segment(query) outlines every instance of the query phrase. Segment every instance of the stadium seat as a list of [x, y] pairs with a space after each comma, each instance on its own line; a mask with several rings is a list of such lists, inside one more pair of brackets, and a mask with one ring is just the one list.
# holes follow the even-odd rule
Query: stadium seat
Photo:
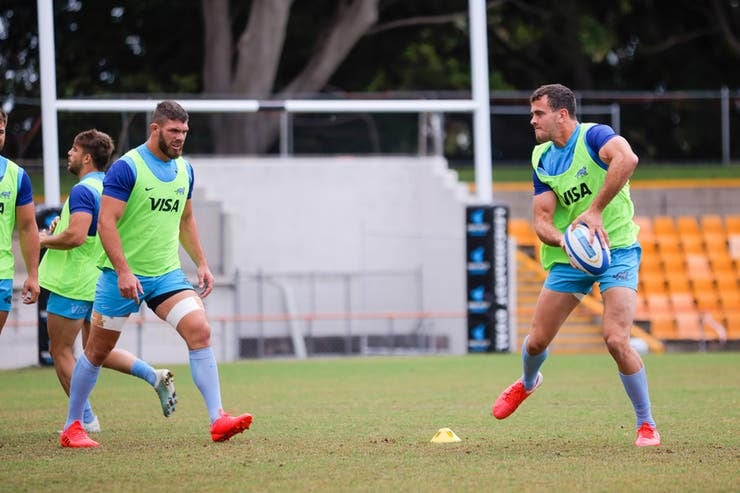
[[716, 293], [712, 290], [713, 291], [695, 291], [693, 295], [696, 303], [697, 309], [700, 311], [717, 311], [720, 307], [720, 302], [719, 298]]
[[654, 294], [667, 295], [667, 288], [665, 282], [665, 278], [663, 274], [659, 272], [657, 272], [652, 275], [645, 275], [640, 278], [641, 291], [647, 296]]
[[691, 287], [688, 276], [684, 270], [670, 270], [664, 273], [669, 293], [691, 293]]
[[705, 250], [704, 249], [704, 241], [701, 235], [697, 232], [687, 232], [680, 235], [680, 240], [683, 251], [687, 254], [703, 254]]
[[740, 214], [733, 214], [725, 216], [725, 230], [728, 235], [740, 235]]
[[679, 252], [665, 253], [661, 253], [660, 257], [663, 267], [663, 271], [666, 272], [677, 270], [685, 271], [686, 267], [686, 258], [683, 252], [677, 251]]
[[714, 214], [706, 214], [700, 217], [701, 228], [704, 234], [710, 233], [714, 233], [718, 234], [725, 235], [724, 221], [720, 215]]
[[692, 290], [695, 297], [700, 293], [708, 293], [717, 296], [716, 291], [714, 285], [714, 280], [711, 276], [706, 278], [698, 278], [690, 279]]
[[728, 249], [729, 254], [735, 261], [740, 260], [740, 234], [729, 234], [727, 239]]
[[644, 260], [645, 258], [650, 256], [658, 258], [658, 253], [657, 248], [654, 242], [644, 240], [638, 238], [642, 249], [642, 259]]
[[697, 312], [694, 298], [692, 294], [688, 292], [679, 292], [673, 293], [672, 291], [669, 296], [673, 310], [676, 314], [683, 313], [691, 313], [696, 314]]
[[699, 340], [707, 339], [700, 316], [695, 312], [687, 312], [683, 313], [676, 313], [675, 317], [676, 329], [676, 336], [678, 339]]
[[653, 217], [653, 229], [657, 238], [661, 239], [662, 242], [662, 237], [667, 236], [675, 236], [677, 231], [675, 221], [672, 216], [661, 215]]
[[655, 317], [666, 315], [670, 316], [672, 313], [672, 308], [669, 296], [664, 293], [648, 293], [645, 297], [647, 309], [649, 310], [651, 320]]
[[683, 254], [683, 250], [681, 245], [681, 241], [678, 235], [674, 234], [666, 234], [660, 236], [660, 241], [656, 244], [656, 248], [660, 255], [662, 257], [679, 254]]
[[701, 234], [705, 241], [706, 242], [711, 239], [716, 239], [717, 242], [722, 243], [722, 242], [726, 243], [727, 238], [727, 234], [724, 228], [713, 228], [711, 229], [702, 230], [700, 234]]
[[719, 297], [720, 303], [723, 309], [727, 311], [730, 310], [735, 310], [740, 311], [740, 292], [737, 289], [733, 290], [719, 290]]
[[674, 321], [674, 319], [671, 315], [667, 314], [666, 315], [654, 316], [650, 318], [650, 333], [655, 337], [663, 340], [676, 338], [676, 331]]
[[707, 256], [702, 254], [687, 254], [685, 259], [686, 261], [686, 268], [689, 278], [693, 280], [700, 279], [713, 279], [713, 276]]
[[677, 230], [680, 236], [690, 235], [697, 236], [700, 234], [700, 230], [698, 220], [693, 216], [679, 216], [676, 220], [676, 224]]
[[648, 216], [636, 216], [634, 220], [639, 227], [638, 239], [644, 250], [651, 249], [649, 250], [654, 250], [655, 244], [655, 235], [652, 223], [652, 219]]
[[734, 311], [730, 312], [726, 312], [724, 319], [724, 324], [727, 334], [727, 339], [740, 339], [740, 311]]
[[707, 254], [712, 272], [716, 278], [728, 273], [731, 273], [733, 278], [735, 277], [733, 270], [733, 261], [726, 250], [722, 250]]
[[714, 270], [715, 281], [717, 286], [718, 291], [736, 291], [740, 289], [738, 278], [735, 274], [731, 269], [718, 270], [720, 271]]
[[648, 253], [643, 248], [643, 255], [641, 260], [640, 269], [640, 277], [644, 274], [649, 274], [662, 273], [662, 264], [659, 256], [655, 253]]
[[530, 221], [522, 218], [512, 218], [509, 222], [509, 234], [516, 238], [518, 245], [530, 247], [539, 247], [539, 240]]

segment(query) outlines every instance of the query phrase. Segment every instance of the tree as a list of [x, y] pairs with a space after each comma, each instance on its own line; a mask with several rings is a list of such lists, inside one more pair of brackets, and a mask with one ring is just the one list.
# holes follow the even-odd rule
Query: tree
[[[60, 97], [156, 97], [165, 96], [276, 99], [302, 97], [339, 97], [343, 94], [365, 92], [396, 94], [406, 91], [469, 91], [470, 76], [467, 16], [468, 0], [312, 0], [306, 3], [289, 0], [179, 0], [175, 9], [169, 0], [54, 1], [58, 86]], [[740, 62], [740, 7], [735, 0], [660, 0], [584, 2], [580, 0], [492, 0], [487, 2], [491, 89], [529, 90], [544, 82], [561, 81], [578, 90], [675, 90], [731, 88], [740, 86], [740, 72], [727, 69]], [[4, 0], [0, 12], [0, 83], [4, 103], [16, 102], [7, 147], [38, 155], [41, 144], [34, 131], [39, 127], [38, 40], [34, 1]], [[210, 135], [194, 131], [189, 147], [206, 153], [263, 152], [275, 147], [276, 115], [268, 112], [244, 117], [217, 115], [210, 121]], [[120, 116], [60, 115], [61, 132], [92, 124], [115, 135], [122, 122]], [[66, 146], [71, 135], [62, 135], [59, 140]], [[144, 124], [132, 118], [132, 129]], [[118, 140], [125, 141], [125, 127]]]
[[[337, 2], [314, 2], [309, 13], [313, 16], [336, 8], [332, 14], [321, 20], [313, 19], [318, 25], [318, 31], [310, 53], [298, 72], [280, 88], [275, 86], [291, 13], [292, 0], [255, 0], [251, 2], [247, 23], [243, 31], [235, 35], [228, 27], [235, 10], [229, 0], [202, 0], [205, 37], [203, 83], [205, 93], [259, 99], [270, 98], [287, 99], [299, 94], [313, 94], [322, 90], [357, 43], [377, 26], [381, 8], [379, 0], [344, 0]], [[212, 118], [213, 137], [216, 149], [222, 152], [263, 152], [274, 142], [278, 127], [275, 115], [258, 115], [219, 115]], [[447, 22], [456, 18], [444, 15], [423, 17], [423, 22], [432, 23], [443, 19]], [[405, 21], [405, 26], [421, 20], [416, 17]], [[395, 2], [386, 2], [387, 7]]]

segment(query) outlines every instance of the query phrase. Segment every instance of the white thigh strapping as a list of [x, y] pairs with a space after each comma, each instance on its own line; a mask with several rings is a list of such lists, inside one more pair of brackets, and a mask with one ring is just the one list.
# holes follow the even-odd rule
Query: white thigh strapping
[[173, 328], [177, 329], [177, 326], [182, 319], [188, 314], [197, 310], [205, 311], [201, 299], [195, 296], [189, 296], [178, 301], [170, 310], [165, 318], [165, 319]]
[[123, 326], [129, 317], [127, 316], [106, 316], [94, 311], [93, 311], [91, 319], [92, 324], [108, 330], [111, 330], [121, 332]]

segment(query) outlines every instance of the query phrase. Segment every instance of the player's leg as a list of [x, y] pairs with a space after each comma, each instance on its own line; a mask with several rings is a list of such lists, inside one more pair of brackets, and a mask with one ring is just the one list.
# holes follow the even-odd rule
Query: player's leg
[[523, 377], [525, 383], [534, 379], [544, 359], [542, 355], [546, 356], [548, 347], [557, 334], [560, 328], [572, 311], [580, 302], [579, 298], [568, 292], [562, 292], [543, 287], [536, 303], [529, 333], [524, 342], [522, 348], [524, 366]]
[[660, 444], [660, 439], [652, 413], [646, 371], [642, 360], [639, 354], [629, 343], [632, 320], [635, 308], [636, 300], [636, 292], [628, 288], [614, 287], [603, 291], [605, 308], [603, 322], [603, 334], [609, 351], [616, 363], [619, 370], [619, 376], [635, 412], [638, 434], [635, 444], [639, 446], [654, 446]]
[[70, 382], [70, 395], [67, 420], [60, 440], [64, 447], [85, 447], [98, 446], [96, 442], [90, 440], [77, 422], [82, 419], [84, 405], [95, 385], [103, 363], [118, 341], [122, 329], [130, 313], [138, 311], [138, 305], [135, 301], [123, 298], [120, 294], [115, 270], [104, 270], [98, 280], [90, 330], [83, 353], [77, 361]]
[[[74, 421], [82, 418], [84, 405], [96, 383], [102, 364], [115, 345], [120, 335], [120, 329], [104, 328], [93, 323], [84, 351], [75, 365], [70, 382], [70, 400], [67, 421], [64, 428]], [[106, 322], [109, 328], [112, 322]], [[123, 325], [123, 321], [119, 321], [118, 324]]]
[[637, 292], [626, 287], [610, 287], [601, 291], [604, 303], [604, 311], [602, 321], [602, 327], [603, 337], [610, 354], [615, 361], [620, 372], [624, 374], [632, 374], [640, 370], [644, 366], [641, 357], [630, 345], [630, 337], [636, 305]]
[[631, 330], [635, 315], [637, 295], [637, 271], [639, 267], [640, 252], [639, 247], [615, 250], [612, 255], [612, 268], [619, 270], [622, 276], [611, 276], [602, 280], [601, 286], [604, 303], [604, 312], [602, 322], [603, 337], [610, 354], [617, 364], [621, 380], [635, 412], [638, 431], [637, 446], [660, 445], [660, 440], [651, 411], [648, 383], [643, 361], [639, 354], [630, 344]]
[[[74, 344], [82, 324], [82, 319], [74, 320], [48, 311], [47, 318], [47, 330], [49, 337], [49, 349], [58, 379], [66, 395], [70, 396], [70, 382], [76, 362], [74, 354]], [[100, 432], [100, 424], [92, 409], [88, 399], [84, 405], [82, 424], [87, 432]], [[52, 292], [50, 299], [54, 296]]]
[[579, 299], [570, 293], [562, 292], [543, 287], [537, 301], [529, 333], [522, 345], [522, 376], [503, 391], [494, 403], [492, 415], [498, 419], [503, 419], [511, 415], [526, 398], [542, 383], [543, 377], [539, 371], [547, 356], [547, 348], [570, 313], [579, 304]]
[[189, 359], [191, 372], [194, 382], [204, 398], [211, 421], [217, 418], [222, 407], [218, 371], [217, 365], [210, 344], [210, 327], [206, 318], [204, 308], [201, 300], [193, 290], [189, 289], [174, 293], [156, 307], [155, 312], [161, 319], [166, 321], [175, 328], [186, 343], [189, 351]]
[[211, 331], [200, 297], [191, 288], [173, 293], [156, 305], [155, 313], [175, 328], [187, 344], [192, 378], [204, 399], [211, 423], [211, 433], [213, 441], [224, 441], [250, 427], [253, 417], [249, 414], [231, 416], [223, 411], [217, 362], [211, 346]]
[[74, 354], [74, 344], [82, 326], [82, 320], [74, 320], [48, 312], [47, 317], [47, 331], [49, 338], [49, 351], [52, 357], [55, 370], [60, 383], [68, 396], [69, 394], [69, 386], [72, 373], [76, 360]]
[[171, 371], [165, 368], [159, 369], [155, 369], [148, 363], [126, 350], [118, 348], [114, 348], [109, 354], [103, 364], [104, 367], [135, 376], [149, 383], [154, 389], [159, 399], [164, 417], [169, 417], [175, 412], [177, 401], [177, 397], [174, 384], [174, 377]]
[[[97, 381], [103, 362], [116, 343], [120, 335], [120, 329], [125, 321], [125, 317], [118, 317], [114, 320], [100, 321], [100, 315], [96, 312], [92, 315], [97, 322], [93, 322], [84, 352], [78, 359], [75, 365], [70, 382], [70, 392], [67, 419], [60, 440], [63, 447], [81, 448], [98, 446], [97, 442], [89, 439], [80, 423], [83, 418], [84, 407]], [[117, 329], [103, 327], [96, 324], [103, 324], [107, 327], [117, 327]]]
[[[74, 351], [74, 344], [83, 324], [86, 314], [90, 311], [92, 306], [91, 302], [67, 298], [54, 292], [50, 292], [47, 303], [47, 331], [49, 338], [49, 349], [57, 376], [67, 396], [69, 396], [70, 381], [76, 362]], [[100, 432], [100, 424], [91, 407], [90, 402], [86, 400], [83, 415], [83, 426], [87, 432]]]

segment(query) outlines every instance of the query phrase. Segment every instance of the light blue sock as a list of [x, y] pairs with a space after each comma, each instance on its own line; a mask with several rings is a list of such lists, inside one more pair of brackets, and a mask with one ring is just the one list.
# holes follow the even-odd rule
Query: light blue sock
[[189, 351], [189, 357], [191, 373], [193, 380], [203, 397], [207, 408], [211, 423], [221, 416], [219, 412], [222, 408], [218, 368], [212, 349], [210, 347], [202, 349]]
[[155, 370], [149, 364], [142, 360], [137, 358], [132, 366], [131, 370], [131, 374], [146, 381], [153, 386], [155, 385], [157, 376]]
[[89, 423], [93, 421], [95, 417], [90, 404], [89, 399], [85, 402], [85, 405], [83, 413], [83, 423]]
[[85, 405], [95, 385], [101, 368], [93, 365], [86, 357], [84, 353], [78, 359], [73, 372], [70, 383], [70, 392], [68, 414], [64, 429], [65, 429], [75, 421], [82, 421], [83, 419]]
[[523, 372], [522, 381], [526, 390], [530, 390], [534, 387], [538, 373], [541, 367], [548, 355], [548, 349], [537, 355], [533, 356], [527, 352], [526, 347], [528, 337], [526, 337], [522, 345], [522, 354]]
[[631, 375], [625, 375], [620, 372], [619, 374], [626, 392], [633, 406], [636, 416], [637, 425], [638, 429], [645, 421], [655, 428], [655, 422], [652, 416], [646, 372], [644, 366], [639, 371]]

